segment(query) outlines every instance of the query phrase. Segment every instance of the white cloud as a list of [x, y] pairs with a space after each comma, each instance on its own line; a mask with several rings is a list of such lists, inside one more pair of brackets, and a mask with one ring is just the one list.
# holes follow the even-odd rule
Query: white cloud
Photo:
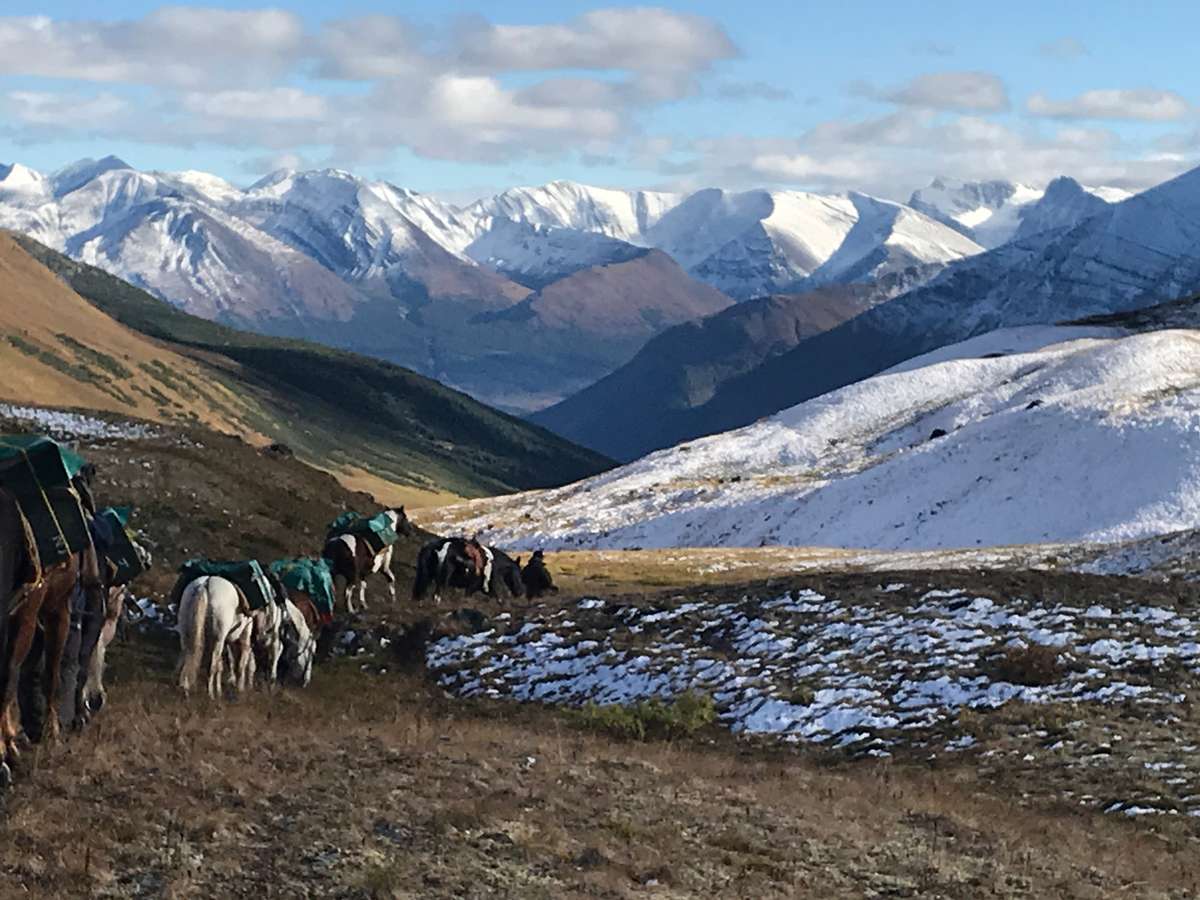
[[493, 24], [476, 18], [461, 25], [455, 44], [459, 64], [488, 71], [581, 69], [650, 72], [666, 70], [702, 71], [719, 60], [733, 58], [738, 52], [725, 30], [710, 19], [655, 7], [595, 9], [566, 24], [522, 26]]
[[1126, 147], [1110, 129], [1070, 127], [1047, 133], [1022, 125], [1014, 127], [981, 116], [944, 114], [908, 108], [884, 117], [855, 121], [829, 120], [797, 136], [765, 138], [736, 135], [675, 145], [672, 155], [660, 150], [660, 156], [671, 161], [658, 167], [666, 186], [685, 188], [716, 184], [742, 188], [772, 186], [834, 191], [859, 190], [901, 200], [939, 175], [971, 180], [1008, 179], [1039, 185], [1066, 173], [1086, 184], [1140, 190], [1170, 178], [1198, 162], [1200, 144], [1191, 146], [1190, 152], [1166, 153], [1154, 148], [1139, 152]]
[[824, 159], [801, 153], [767, 153], [756, 156], [749, 161], [748, 167], [754, 173], [773, 182], [798, 182], [803, 183], [816, 181], [850, 183], [861, 182], [876, 176], [876, 170], [869, 162], [844, 159]]
[[298, 16], [279, 10], [234, 11], [202, 8], [164, 7], [139, 20], [106, 22], [82, 20], [56, 21], [44, 16], [26, 17], [0, 17], [0, 74], [21, 75], [111, 83], [193, 86], [275, 76], [293, 67], [304, 47], [304, 31]]
[[184, 94], [181, 100], [183, 108], [190, 114], [217, 120], [287, 121], [302, 120], [314, 121], [324, 119], [329, 111], [329, 105], [325, 98], [308, 93], [296, 88], [279, 87], [260, 90], [226, 90], [206, 93], [196, 92]]
[[131, 108], [127, 101], [112, 94], [82, 95], [74, 93], [63, 93], [28, 91], [13, 91], [4, 95], [2, 106], [7, 116], [21, 123], [39, 128], [64, 126], [84, 130], [111, 123], [123, 117]]
[[328, 22], [317, 37], [318, 75], [328, 78], [370, 81], [380, 79], [411, 77], [416, 74], [432, 74], [433, 69], [442, 68], [424, 48], [426, 37], [412, 24], [395, 16], [378, 15]]
[[1092, 119], [1166, 121], [1178, 120], [1187, 116], [1191, 110], [1190, 104], [1180, 95], [1171, 91], [1148, 89], [1122, 90], [1113, 89], [1088, 91], [1068, 100], [1056, 101], [1041, 93], [1033, 94], [1026, 103], [1027, 111], [1036, 116], [1064, 119]]
[[941, 110], [984, 112], [1004, 111], [1009, 105], [1007, 93], [1003, 83], [997, 76], [985, 72], [963, 71], [933, 73], [920, 76], [898, 89], [874, 93], [879, 98], [898, 105]]
[[[433, 159], [499, 161], [535, 154], [610, 156], [639, 134], [649, 113], [663, 104], [701, 93], [703, 76], [738, 52], [725, 30], [711, 19], [653, 7], [597, 9], [558, 24], [494, 24], [477, 17], [440, 29], [417, 25], [401, 16], [382, 15], [330, 20], [310, 30], [292, 13], [270, 9], [234, 11], [173, 5], [124, 22], [0, 16], [0, 74], [113, 85], [105, 101], [113, 104], [123, 94], [141, 113], [131, 119], [105, 123], [101, 108], [76, 99], [53, 101], [53, 90], [8, 101], [11, 122], [7, 133], [37, 125], [41, 136], [53, 125], [64, 135], [110, 131], [114, 138], [182, 146], [204, 143], [281, 152], [295, 146], [323, 147], [337, 160], [375, 160], [392, 154], [399, 145]], [[332, 95], [319, 87], [297, 87], [297, 79], [346, 81]], [[81, 115], [67, 114], [73, 104]]]

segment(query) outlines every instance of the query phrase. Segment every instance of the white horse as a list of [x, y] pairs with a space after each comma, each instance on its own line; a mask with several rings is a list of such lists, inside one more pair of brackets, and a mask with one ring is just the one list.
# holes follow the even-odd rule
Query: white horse
[[312, 670], [317, 648], [317, 639], [310, 629], [304, 615], [297, 606], [288, 600], [285, 605], [285, 610], [280, 634], [283, 647], [283, 655], [288, 674], [294, 682], [301, 687], [307, 687], [311, 680]]
[[124, 609], [129, 590], [127, 585], [109, 587], [106, 593], [106, 605], [103, 619], [96, 645], [88, 662], [87, 676], [82, 701], [79, 705], [79, 711], [86, 716], [103, 708], [107, 698], [107, 692], [103, 682], [105, 671], [107, 650], [115, 637], [119, 621]]
[[252, 673], [254, 624], [244, 597], [233, 583], [218, 576], [202, 576], [189, 583], [184, 590], [179, 605], [178, 626], [181, 648], [178, 676], [179, 687], [188, 695], [196, 687], [202, 667], [207, 666], [207, 692], [215, 700], [220, 696], [226, 647], [231, 651], [233, 681], [237, 691], [246, 690]]

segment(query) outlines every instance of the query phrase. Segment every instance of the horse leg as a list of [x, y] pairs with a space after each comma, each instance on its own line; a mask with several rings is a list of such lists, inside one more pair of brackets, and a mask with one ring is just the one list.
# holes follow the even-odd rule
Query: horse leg
[[333, 578], [335, 591], [335, 597], [341, 597], [343, 601], [348, 614], [354, 614], [354, 610], [352, 597], [353, 581], [340, 574], [335, 574]]
[[105, 618], [92, 656], [90, 660], [86, 683], [86, 693], [82, 701], [81, 709], [89, 713], [99, 711], [106, 703], [106, 690], [103, 683], [107, 648], [115, 638], [124, 600], [124, 587], [110, 594]]
[[49, 608], [43, 606], [43, 623], [45, 635], [45, 663], [43, 687], [47, 710], [43, 733], [43, 741], [51, 745], [56, 743], [60, 734], [60, 691], [62, 675], [62, 663], [70, 631], [70, 594], [61, 602], [53, 602]]
[[269, 664], [268, 681], [273, 686], [279, 684], [279, 666], [284, 653], [283, 630], [283, 617], [285, 613], [280, 609], [277, 623], [269, 643]]
[[381, 571], [388, 584], [388, 590], [390, 602], [393, 606], [397, 603], [396, 590], [396, 578], [392, 570], [390, 560], [383, 567]]
[[21, 670], [32, 645], [39, 613], [45, 597], [45, 587], [33, 591], [28, 591], [16, 601], [17, 611], [9, 616], [9, 649], [8, 664], [4, 676], [3, 696], [0, 700], [0, 750], [10, 759], [17, 759], [20, 754], [18, 743], [22, 735], [19, 700], [19, 683]]
[[227, 635], [214, 634], [208, 635], [210, 643], [207, 648], [209, 673], [208, 682], [208, 692], [210, 699], [216, 700], [220, 698], [222, 690], [221, 684], [224, 658]]
[[240, 658], [238, 692], [244, 692], [252, 687], [256, 666], [253, 644], [253, 630], [252, 623], [247, 622], [240, 637]]
[[363, 576], [358, 579], [357, 584], [359, 596], [359, 602], [360, 608], [365, 612], [367, 608], [366, 593], [366, 577]]

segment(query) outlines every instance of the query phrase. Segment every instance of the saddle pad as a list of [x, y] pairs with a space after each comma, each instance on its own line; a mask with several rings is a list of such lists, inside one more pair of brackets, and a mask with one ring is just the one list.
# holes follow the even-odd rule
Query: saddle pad
[[327, 561], [321, 558], [299, 558], [278, 560], [271, 563], [269, 568], [283, 583], [290, 590], [302, 591], [310, 597], [323, 621], [330, 621], [334, 610], [334, 587], [331, 573]]
[[180, 582], [185, 584], [203, 576], [215, 576], [223, 578], [235, 584], [242, 590], [252, 610], [262, 609], [270, 602], [274, 602], [274, 590], [257, 560], [233, 561], [216, 561], [200, 558], [194, 558], [183, 563], [180, 569]]
[[343, 534], [351, 534], [366, 540], [374, 553], [378, 554], [385, 548], [395, 543], [398, 539], [398, 535], [392, 527], [390, 519], [385, 513], [380, 513], [369, 519], [352, 511], [341, 515], [330, 524], [327, 539], [331, 539]]
[[145, 551], [141, 550], [129, 534], [127, 527], [130, 510], [126, 508], [114, 508], [110, 507], [98, 512], [94, 524], [94, 533], [97, 550], [112, 563], [114, 573], [109, 586], [125, 586], [148, 569]]
[[88, 525], [77, 495], [69, 482], [84, 466], [83, 458], [49, 438], [27, 435], [1, 435], [0, 440], [0, 485], [15, 497], [32, 530], [42, 565], [51, 566], [60, 563], [90, 545], [90, 535]]

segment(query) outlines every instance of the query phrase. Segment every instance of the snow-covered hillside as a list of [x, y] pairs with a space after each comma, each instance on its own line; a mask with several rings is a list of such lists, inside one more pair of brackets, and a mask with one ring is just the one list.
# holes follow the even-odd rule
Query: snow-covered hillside
[[1030, 235], [1042, 230], [1073, 225], [1113, 204], [1128, 198], [1130, 194], [1124, 190], [1108, 187], [1085, 187], [1069, 178], [1056, 179], [1045, 190], [1007, 181], [968, 182], [938, 177], [927, 187], [914, 192], [909, 201], [910, 206], [960, 231], [985, 248], [994, 248], [1016, 237]]
[[435, 530], [479, 532], [494, 543], [519, 548], [811, 545], [905, 549], [998, 545], [1047, 541], [1121, 541], [1200, 525], [1200, 333], [1165, 331], [1133, 335], [1110, 328], [1037, 326], [991, 333], [929, 355], [735, 431], [693, 441], [567, 488], [453, 506], [422, 522]]

